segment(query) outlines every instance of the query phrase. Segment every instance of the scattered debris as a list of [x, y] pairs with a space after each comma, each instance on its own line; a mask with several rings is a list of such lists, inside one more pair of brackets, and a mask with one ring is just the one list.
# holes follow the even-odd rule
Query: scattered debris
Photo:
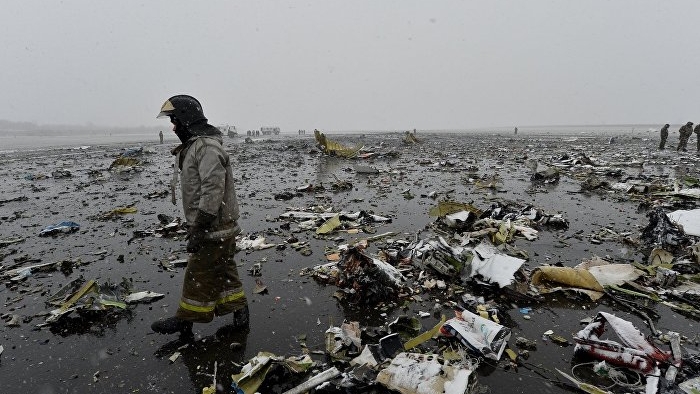
[[400, 353], [393, 358], [388, 366], [380, 371], [375, 380], [391, 390], [396, 390], [403, 394], [436, 393], [470, 393], [474, 385], [473, 372], [479, 366], [467, 362], [454, 364], [440, 359], [436, 355], [412, 353]]
[[454, 337], [459, 340], [461, 344], [476, 353], [495, 360], [499, 360], [504, 350], [511, 335], [511, 330], [497, 323], [465, 310], [457, 313], [457, 317], [451, 319], [446, 322], [441, 329], [442, 334]]
[[74, 222], [70, 221], [64, 221], [57, 224], [48, 226], [42, 230], [39, 234], [39, 236], [47, 236], [54, 235], [62, 233], [71, 233], [80, 230], [80, 225]]

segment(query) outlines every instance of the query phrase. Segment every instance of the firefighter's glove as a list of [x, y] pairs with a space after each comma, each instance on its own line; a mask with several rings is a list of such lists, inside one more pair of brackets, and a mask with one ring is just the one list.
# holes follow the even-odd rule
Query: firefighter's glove
[[204, 245], [206, 234], [210, 229], [212, 224], [216, 218], [216, 216], [205, 212], [200, 209], [196, 218], [192, 226], [189, 227], [188, 232], [188, 240], [186, 248], [187, 252], [194, 253], [200, 250]]

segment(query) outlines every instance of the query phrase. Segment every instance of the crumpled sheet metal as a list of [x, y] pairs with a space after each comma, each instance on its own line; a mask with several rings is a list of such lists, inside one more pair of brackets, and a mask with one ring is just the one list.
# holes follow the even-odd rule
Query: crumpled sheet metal
[[452, 277], [460, 275], [465, 265], [469, 264], [472, 258], [472, 253], [461, 247], [452, 247], [440, 236], [436, 239], [421, 241], [414, 247], [414, 254], [423, 264], [432, 268], [441, 274], [450, 277]]
[[315, 362], [307, 355], [299, 357], [290, 357], [286, 358], [267, 352], [259, 352], [256, 356], [250, 359], [248, 363], [244, 365], [239, 373], [231, 376], [233, 389], [242, 391], [235, 391], [233, 392], [255, 393], [265, 380], [267, 374], [271, 368], [273, 363], [281, 363], [290, 371], [294, 373], [300, 373], [308, 371], [308, 369], [314, 366]]
[[335, 141], [330, 139], [323, 133], [316, 129], [314, 132], [317, 144], [321, 150], [325, 153], [330, 155], [339, 156], [347, 158], [351, 158], [357, 155], [359, 151], [363, 148], [363, 145], [359, 145], [355, 147], [347, 147]]
[[340, 327], [330, 327], [325, 331], [326, 343], [326, 351], [334, 358], [344, 358], [345, 354], [344, 350], [348, 349], [352, 345], [358, 350], [362, 348], [360, 336], [360, 331], [359, 322], [351, 322], [347, 323], [343, 323]]
[[649, 224], [643, 229], [640, 237], [643, 242], [653, 247], [660, 247], [670, 252], [675, 253], [680, 251], [685, 247], [691, 244], [690, 239], [685, 234], [682, 227], [677, 224], [672, 222], [662, 208], [657, 208], [648, 212]]
[[333, 231], [337, 228], [341, 226], [340, 215], [336, 215], [331, 218], [327, 220], [320, 226], [316, 229], [316, 234], [325, 234], [329, 233]]
[[547, 289], [547, 282], [565, 285], [569, 287], [598, 291], [599, 292], [604, 292], [604, 288], [588, 270], [580, 268], [551, 266], [541, 266], [534, 269], [531, 276], [531, 283], [537, 287]]
[[386, 368], [382, 369], [377, 376], [376, 381], [388, 388], [404, 394], [432, 394], [436, 393], [455, 394], [468, 394], [473, 384], [473, 372], [477, 367], [469, 363], [459, 364], [440, 363], [438, 356], [429, 354], [408, 353], [402, 352], [397, 355]]
[[79, 277], [61, 288], [47, 300], [47, 304], [59, 307], [49, 311], [45, 324], [55, 323], [63, 316], [77, 310], [107, 311], [115, 308], [122, 309], [126, 309], [126, 304], [123, 300], [124, 297], [122, 293], [126, 288], [122, 286], [107, 283], [101, 287], [96, 280], [92, 279], [87, 281]]
[[118, 171], [127, 171], [134, 168], [139, 166], [142, 164], [141, 160], [131, 157], [118, 157], [111, 163], [109, 168], [114, 169]]
[[[642, 373], [649, 374], [661, 364], [674, 363], [671, 351], [664, 351], [648, 341], [643, 334], [628, 321], [606, 312], [599, 312], [595, 319], [584, 328], [573, 336], [576, 343], [575, 350], [587, 353], [593, 357], [604, 360], [614, 365], [628, 368]], [[620, 342], [602, 338], [606, 324], [618, 335]]]
[[519, 235], [530, 241], [537, 239], [539, 235], [538, 231], [523, 224], [525, 221], [519, 219], [513, 222], [509, 219], [504, 220], [489, 218], [486, 218], [475, 221], [472, 227], [478, 231], [472, 231], [472, 235], [477, 236], [480, 231], [484, 231], [486, 229], [490, 229], [491, 238], [494, 244], [501, 244], [505, 242], [511, 242], [514, 236]]
[[[648, 261], [649, 265], [655, 265], [668, 264], [668, 265], [672, 264], [674, 258], [673, 254], [661, 248], [655, 248], [650, 252]], [[692, 246], [691, 249], [692, 252]]]
[[628, 281], [634, 281], [644, 274], [644, 272], [636, 268], [630, 264], [609, 264], [607, 265], [603, 265], [591, 267], [588, 270], [595, 278], [600, 285], [604, 287], [611, 285], [621, 285]]
[[671, 212], [667, 214], [668, 218], [673, 222], [679, 224], [683, 229], [685, 234], [696, 236], [700, 236], [700, 209], [695, 209], [691, 210], [678, 210]]
[[597, 256], [594, 256], [590, 259], [584, 260], [573, 268], [580, 269], [584, 269], [591, 273], [600, 285], [604, 287], [612, 285], [622, 285], [628, 282], [635, 281], [646, 273], [631, 264], [613, 264]]
[[326, 264], [314, 267], [313, 272], [314, 278], [328, 283], [332, 283], [343, 289], [350, 301], [365, 304], [374, 304], [384, 301], [394, 300], [398, 297], [400, 290], [404, 287], [406, 280], [398, 269], [383, 261], [364, 254], [359, 247], [353, 246], [342, 252], [341, 259], [336, 263]]
[[445, 322], [440, 330], [443, 335], [457, 338], [461, 344], [476, 353], [495, 360], [499, 360], [504, 350], [511, 335], [510, 329], [495, 322], [465, 310], [458, 313], [456, 317]]
[[403, 140], [404, 144], [415, 144], [419, 142], [418, 138], [416, 136], [415, 132], [413, 133], [408, 132], [410, 131], [406, 131], [405, 136], [404, 134]]
[[530, 180], [534, 182], [553, 183], [558, 182], [560, 177], [559, 170], [555, 167], [545, 167], [544, 169], [536, 171], [532, 174]]
[[464, 273], [470, 277], [481, 276], [486, 282], [496, 283], [501, 287], [505, 287], [511, 284], [515, 280], [514, 275], [521, 267], [524, 264], [525, 260], [514, 257], [501, 253], [492, 245], [486, 242], [483, 242], [472, 249], [474, 255], [469, 265], [465, 266]]
[[430, 216], [435, 216], [442, 217], [462, 211], [466, 211], [472, 213], [478, 217], [482, 215], [483, 211], [477, 208], [471, 204], [461, 203], [453, 201], [440, 201], [437, 206], [430, 208], [429, 213]]
[[445, 215], [444, 220], [445, 223], [449, 228], [458, 229], [464, 228], [468, 225], [475, 220], [476, 216], [473, 212], [463, 210], [463, 211], [456, 212], [451, 214]]

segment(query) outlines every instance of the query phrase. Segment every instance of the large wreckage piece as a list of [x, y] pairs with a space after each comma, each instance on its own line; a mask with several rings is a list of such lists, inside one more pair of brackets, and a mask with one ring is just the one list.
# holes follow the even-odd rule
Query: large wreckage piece
[[556, 183], [560, 180], [560, 175], [559, 170], [555, 167], [551, 167], [543, 165], [535, 165], [534, 169], [530, 179], [532, 182], [543, 183]]
[[[647, 340], [645, 336], [630, 322], [606, 312], [599, 312], [595, 318], [584, 328], [573, 336], [576, 343], [575, 351], [584, 352], [595, 358], [604, 360], [614, 365], [627, 368], [645, 374], [654, 374], [663, 365], [672, 365], [679, 369], [682, 360], [674, 357], [672, 352], [662, 350]], [[606, 323], [619, 337], [620, 342], [602, 338], [605, 331]]]
[[605, 289], [588, 270], [581, 268], [549, 266], [541, 266], [534, 269], [531, 276], [531, 284], [542, 294], [560, 291], [574, 291], [588, 295], [594, 301], [599, 299], [604, 295]]
[[410, 131], [406, 131], [404, 136], [402, 140], [404, 144], [410, 145], [415, 144], [419, 142], [418, 138], [416, 136], [416, 132], [411, 133]]
[[683, 229], [685, 234], [696, 236], [700, 236], [700, 209], [695, 209], [691, 210], [679, 210], [672, 212], [668, 213], [667, 215], [671, 221], [680, 225]]
[[49, 313], [43, 325], [52, 324], [74, 311], [79, 313], [94, 311], [105, 313], [115, 311], [121, 311], [126, 309], [128, 304], [142, 302], [147, 303], [163, 297], [163, 294], [147, 291], [132, 292], [129, 281], [125, 278], [121, 283], [115, 284], [109, 282], [101, 285], [94, 279], [86, 280], [81, 276], [61, 288], [46, 301], [46, 305], [54, 307]]
[[414, 262], [422, 266], [430, 267], [442, 275], [449, 277], [456, 277], [460, 275], [465, 265], [472, 259], [472, 255], [463, 247], [451, 247], [444, 238], [438, 236], [438, 238], [430, 240], [422, 240], [415, 245], [412, 252], [415, 256]]
[[446, 321], [440, 329], [441, 334], [450, 337], [454, 337], [464, 346], [471, 351], [475, 353], [494, 360], [499, 360], [504, 350], [511, 335], [510, 329], [495, 322], [465, 310], [461, 311], [456, 311], [456, 317]]
[[232, 375], [232, 387], [235, 393], [255, 393], [264, 382], [268, 373], [275, 364], [281, 364], [289, 371], [296, 374], [301, 374], [306, 372], [316, 364], [308, 355], [286, 358], [267, 352], [259, 352], [256, 356], [250, 359], [248, 363], [243, 366], [240, 373]]
[[[63, 287], [56, 293], [47, 300], [47, 305], [58, 307], [51, 310], [45, 322], [47, 324], [54, 323], [64, 316], [73, 311], [105, 311], [113, 308], [126, 309], [126, 303], [113, 294], [102, 291], [96, 280], [92, 279], [87, 281], [81, 277], [72, 281]], [[116, 286], [105, 285], [102, 290], [108, 289], [116, 291]]]
[[338, 156], [346, 158], [351, 158], [357, 155], [359, 151], [363, 148], [363, 145], [359, 145], [353, 148], [347, 147], [326, 137], [326, 135], [318, 130], [314, 131], [316, 141], [319, 148], [324, 153], [333, 156]]
[[437, 355], [402, 352], [392, 359], [390, 364], [379, 372], [376, 381], [391, 390], [397, 391], [403, 394], [432, 394], [436, 393], [455, 394], [465, 394], [470, 392], [475, 383], [474, 372], [477, 366], [467, 362], [457, 363], [441, 362]]
[[118, 157], [110, 164], [109, 169], [110, 171], [121, 172], [137, 171], [141, 169], [141, 165], [143, 164], [141, 160], [133, 157]]
[[605, 293], [606, 287], [611, 286], [619, 286], [637, 279], [645, 273], [630, 264], [612, 264], [595, 256], [593, 259], [583, 262], [575, 267], [541, 266], [534, 269], [531, 276], [531, 284], [542, 294], [558, 291], [571, 291], [585, 294], [595, 301], [602, 297]]
[[649, 218], [649, 224], [643, 230], [641, 234], [641, 240], [647, 245], [660, 247], [674, 254], [680, 252], [692, 243], [685, 233], [681, 226], [671, 221], [668, 215], [660, 207], [649, 211], [646, 216]]
[[359, 325], [359, 322], [345, 322], [339, 327], [329, 327], [325, 333], [326, 351], [333, 359], [345, 359], [348, 352], [358, 352], [362, 347], [360, 336], [361, 332]]
[[496, 284], [500, 287], [505, 287], [511, 284], [515, 279], [515, 274], [526, 260], [507, 255], [501, 252], [488, 241], [482, 242], [475, 247], [450, 246], [443, 238], [438, 236], [436, 240], [423, 240], [413, 247], [414, 263], [433, 268], [434, 270], [447, 277], [458, 277], [473, 279]]
[[488, 234], [490, 239], [494, 244], [499, 245], [505, 243], [509, 243], [513, 241], [514, 237], [519, 236], [531, 241], [537, 239], [538, 235], [538, 231], [534, 229], [518, 223], [519, 222], [513, 222], [509, 219], [502, 220], [487, 218], [474, 221], [473, 228], [477, 230], [466, 234], [470, 237], [478, 237], [482, 235]]
[[472, 249], [468, 249], [472, 252], [473, 257], [469, 263], [465, 266], [464, 274], [471, 278], [480, 278], [489, 283], [495, 283], [502, 288], [511, 284], [515, 279], [514, 275], [521, 267], [525, 262], [525, 260], [502, 253], [493, 245], [486, 241], [481, 243]]
[[340, 259], [337, 263], [332, 263], [314, 267], [313, 272], [314, 278], [325, 283], [331, 283], [342, 289], [344, 299], [350, 302], [370, 305], [374, 305], [384, 302], [396, 300], [405, 284], [405, 278], [398, 269], [383, 261], [365, 254], [359, 246], [351, 246], [342, 251]]

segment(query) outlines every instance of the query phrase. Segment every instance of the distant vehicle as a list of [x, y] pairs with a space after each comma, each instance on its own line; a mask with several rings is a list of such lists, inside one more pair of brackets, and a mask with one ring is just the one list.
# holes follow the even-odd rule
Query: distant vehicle
[[260, 130], [260, 134], [265, 135], [279, 135], [280, 133], [280, 128], [278, 127], [261, 127]]
[[235, 138], [238, 137], [238, 133], [235, 126], [223, 125], [217, 127], [221, 132], [231, 138]]

